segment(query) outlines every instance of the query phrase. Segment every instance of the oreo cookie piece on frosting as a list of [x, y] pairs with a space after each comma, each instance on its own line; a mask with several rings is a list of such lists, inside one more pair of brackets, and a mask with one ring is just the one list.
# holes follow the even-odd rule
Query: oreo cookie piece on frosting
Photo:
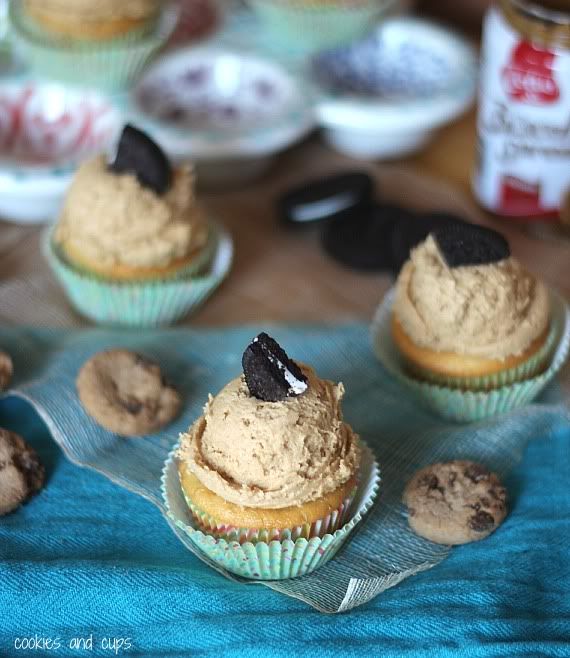
[[245, 350], [242, 359], [242, 366], [246, 382], [251, 395], [263, 401], [275, 402], [300, 395], [306, 391], [308, 387], [307, 379], [297, 364], [287, 356], [285, 352], [276, 341], [265, 333], [260, 333]]
[[120, 174], [128, 173], [134, 175], [142, 186], [152, 190], [159, 195], [163, 194], [170, 188], [172, 181], [172, 170], [167, 157], [159, 146], [147, 134], [127, 123], [120, 138], [115, 159], [109, 166], [110, 171]]
[[498, 262], [510, 257], [511, 253], [508, 242], [504, 236], [495, 230], [478, 225], [470, 224], [457, 224], [436, 229], [432, 234], [445, 261], [450, 268], [491, 264]]

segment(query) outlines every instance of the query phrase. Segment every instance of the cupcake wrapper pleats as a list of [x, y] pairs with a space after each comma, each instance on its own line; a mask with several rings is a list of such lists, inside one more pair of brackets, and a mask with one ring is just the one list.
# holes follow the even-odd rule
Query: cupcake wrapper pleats
[[300, 538], [310, 539], [314, 537], [322, 537], [328, 533], [332, 534], [347, 521], [348, 515], [356, 490], [349, 495], [338, 508], [325, 517], [314, 522], [296, 526], [292, 528], [270, 529], [242, 528], [222, 523], [201, 510], [185, 495], [185, 499], [196, 522], [203, 531], [219, 538], [223, 538], [227, 541], [236, 541], [242, 544], [248, 542], [255, 543], [259, 541], [268, 542], [275, 541], [296, 540]]
[[26, 17], [23, 3], [19, 1], [10, 3], [9, 15], [11, 30], [11, 37], [17, 48], [33, 71], [45, 77], [71, 83], [113, 90], [127, 87], [137, 79], [147, 64], [166, 42], [175, 28], [178, 17], [178, 10], [175, 4], [168, 5], [158, 22], [152, 29], [132, 30], [120, 37], [101, 41], [82, 41], [57, 39], [39, 29]]
[[419, 402], [442, 418], [458, 422], [474, 422], [514, 410], [534, 400], [554, 378], [566, 361], [570, 348], [570, 315], [567, 303], [558, 295], [551, 291], [551, 330], [545, 345], [536, 355], [520, 366], [502, 374], [469, 382], [474, 388], [487, 390], [465, 390], [457, 387], [456, 380], [453, 387], [413, 378], [408, 373], [404, 362], [392, 338], [391, 321], [395, 289], [387, 294], [377, 310], [371, 328], [371, 336], [374, 352], [381, 363]]
[[186, 271], [185, 276], [154, 281], [124, 282], [111, 282], [78, 270], [66, 263], [54, 247], [52, 240], [52, 229], [45, 233], [42, 246], [44, 255], [75, 309], [82, 315], [99, 324], [140, 328], [148, 328], [169, 325], [194, 311], [212, 294], [225, 278], [231, 267], [234, 247], [228, 234], [220, 231], [215, 240], [216, 246], [212, 261], [206, 272], [190, 274]]
[[418, 366], [406, 363], [407, 368], [411, 374], [419, 379], [441, 386], [472, 391], [488, 391], [529, 379], [543, 372], [548, 366], [559, 337], [559, 327], [552, 321], [546, 341], [536, 353], [522, 363], [515, 367], [484, 376], [474, 377], [448, 377], [431, 372]]
[[[330, 560], [342, 546], [373, 504], [378, 492], [380, 480], [379, 468], [370, 449], [362, 442], [362, 459], [358, 477], [359, 483], [353, 499], [348, 508], [339, 510], [337, 519], [324, 520], [317, 532], [323, 533], [327, 522], [330, 530], [320, 536], [274, 539], [268, 537], [264, 541], [259, 534], [254, 542], [251, 537], [242, 542], [219, 536], [214, 536], [202, 519], [191, 512], [180, 485], [175, 455], [177, 446], [171, 452], [164, 466], [162, 478], [162, 492], [168, 516], [172, 523], [191, 540], [199, 555], [217, 566], [242, 577], [260, 580], [277, 580], [301, 576], [310, 573]], [[310, 528], [305, 534], [311, 535]], [[334, 530], [335, 524], [341, 526]]]
[[332, 0], [328, 2], [297, 2], [289, 0], [248, 0], [248, 3], [264, 24], [284, 47], [312, 51], [316, 51], [346, 43], [364, 35], [377, 20], [383, 11], [392, 4], [389, 0], [358, 0], [351, 2], [344, 0]]

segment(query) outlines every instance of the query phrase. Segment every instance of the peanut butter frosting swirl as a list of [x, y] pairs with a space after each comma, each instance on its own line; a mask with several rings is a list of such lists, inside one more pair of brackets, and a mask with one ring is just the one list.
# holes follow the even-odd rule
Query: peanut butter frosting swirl
[[209, 489], [227, 501], [247, 507], [273, 509], [299, 505], [319, 498], [345, 484], [356, 472], [360, 459], [358, 437], [343, 420], [340, 405], [344, 392], [343, 385], [318, 378], [310, 367], [301, 365], [310, 385], [304, 394], [277, 402], [265, 402], [251, 396], [243, 376], [233, 380], [214, 397], [210, 396], [202, 415], [182, 438], [178, 456], [184, 465]]
[[547, 289], [513, 257], [491, 264], [450, 268], [446, 263], [433, 237], [429, 236], [426, 241], [413, 250], [410, 259], [405, 265], [398, 278], [394, 311], [406, 334], [418, 346], [441, 352], [449, 352], [500, 361], [521, 354], [548, 328], [550, 315], [549, 296]]
[[55, 233], [55, 242], [83, 255], [87, 260], [106, 266], [123, 265], [136, 268], [157, 268], [166, 267], [180, 259], [184, 259], [205, 244], [208, 232], [207, 225], [201, 211], [194, 198], [192, 169], [186, 167], [180, 168], [175, 173], [172, 185], [166, 194], [159, 196], [153, 191], [142, 186], [133, 174], [119, 174], [109, 171], [104, 157], [100, 156], [84, 164], [80, 167], [70, 188]]

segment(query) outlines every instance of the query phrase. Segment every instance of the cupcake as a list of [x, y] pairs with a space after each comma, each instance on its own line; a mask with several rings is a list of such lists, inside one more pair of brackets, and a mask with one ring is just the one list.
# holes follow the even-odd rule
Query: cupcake
[[141, 326], [165, 323], [188, 310], [187, 304], [194, 301], [189, 286], [210, 264], [216, 243], [215, 234], [194, 196], [192, 169], [186, 166], [173, 169], [161, 149], [144, 133], [128, 125], [123, 131], [114, 160], [109, 164], [104, 156], [95, 157], [80, 167], [66, 197], [59, 220], [50, 235], [47, 256], [79, 311], [98, 321]]
[[277, 44], [283, 48], [297, 50], [304, 52], [314, 52], [348, 43], [366, 34], [390, 4], [389, 0], [246, 0], [252, 9], [271, 33]]
[[180, 484], [193, 517], [204, 533], [230, 541], [257, 543], [315, 538], [333, 533], [347, 521], [351, 503], [357, 488], [361, 453], [359, 438], [342, 417], [340, 404], [344, 393], [343, 386], [318, 377], [311, 367], [291, 361], [277, 343], [266, 334], [260, 334], [247, 348], [243, 356], [243, 375], [231, 381], [214, 397], [210, 396], [202, 415], [181, 438], [177, 455]]
[[177, 3], [154, 0], [17, 0], [9, 4], [10, 37], [29, 67], [36, 74], [69, 83], [113, 90], [125, 89], [136, 81], [148, 63], [164, 45], [175, 29], [179, 13]]
[[159, 14], [161, 0], [98, 0], [23, 0], [23, 7], [26, 14], [37, 26], [56, 37], [78, 40], [105, 40], [120, 37], [135, 30], [142, 33], [154, 25]]
[[503, 236], [492, 230], [472, 225], [461, 225], [437, 230], [412, 251], [398, 278], [392, 317], [392, 337], [409, 373], [416, 378], [449, 387], [470, 390], [487, 390], [536, 376], [547, 367], [556, 337], [551, 319], [550, 296], [544, 284], [524, 268], [510, 253], [509, 245]]
[[175, 276], [200, 261], [208, 240], [208, 227], [201, 209], [196, 203], [192, 170], [188, 165], [173, 170], [161, 149], [146, 135], [132, 126], [126, 126], [122, 134], [115, 160], [109, 164], [103, 154], [87, 162], [80, 167], [68, 192], [53, 238], [55, 246], [72, 266], [94, 275], [114, 281], [160, 279]]

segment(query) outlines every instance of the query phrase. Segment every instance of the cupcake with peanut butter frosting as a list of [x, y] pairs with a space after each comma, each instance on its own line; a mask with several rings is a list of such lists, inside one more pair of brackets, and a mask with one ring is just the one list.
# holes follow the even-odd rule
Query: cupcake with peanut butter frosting
[[507, 241], [497, 232], [479, 226], [467, 225], [436, 231], [412, 251], [398, 278], [392, 320], [392, 337], [411, 374], [418, 378], [447, 386], [472, 390], [485, 390], [535, 376], [547, 366], [555, 338], [551, 329], [550, 296], [546, 286], [511, 256]]
[[360, 438], [343, 419], [341, 409], [344, 386], [318, 377], [311, 367], [291, 361], [276, 342], [265, 334], [260, 334], [247, 348], [243, 357], [244, 374], [228, 383], [215, 397], [209, 397], [202, 415], [181, 438], [178, 454], [178, 471], [185, 498], [196, 521], [204, 532], [243, 543], [317, 537], [334, 532], [347, 521], [352, 499], [357, 488], [361, 454]]
[[222, 278], [209, 278], [212, 273], [212, 261], [218, 250], [218, 233], [206, 217], [194, 194], [194, 177], [190, 166], [172, 167], [159, 146], [140, 130], [128, 125], [123, 131], [115, 157], [109, 162], [105, 156], [98, 156], [80, 167], [69, 189], [59, 218], [46, 243], [46, 256], [73, 303], [81, 313], [99, 322], [118, 325], [151, 326], [169, 323], [185, 314], [203, 300], [220, 282]]
[[194, 196], [194, 179], [190, 166], [181, 167], [173, 172], [169, 188], [160, 193], [140, 182], [135, 174], [128, 171], [118, 174], [110, 168], [104, 156], [99, 156], [80, 167], [68, 193], [54, 236], [54, 240], [71, 264], [94, 274], [114, 280], [136, 280], [168, 277], [186, 270], [202, 256], [208, 240], [208, 227], [203, 213]]
[[61, 38], [70, 38], [80, 40], [103, 40], [116, 38], [134, 30], [138, 31], [150, 28], [157, 18], [161, 5], [161, 0], [22, 0], [24, 8], [29, 17], [40, 27], [50, 33]]

